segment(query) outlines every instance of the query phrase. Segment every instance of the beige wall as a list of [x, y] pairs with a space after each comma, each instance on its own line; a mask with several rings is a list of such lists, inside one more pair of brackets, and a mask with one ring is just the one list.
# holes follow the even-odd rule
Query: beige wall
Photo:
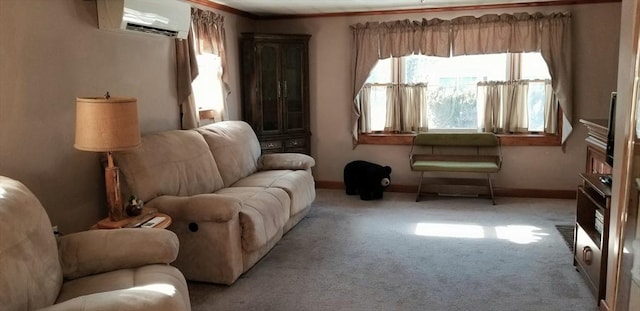
[[312, 143], [312, 153], [318, 163], [314, 172], [317, 181], [342, 181], [342, 169], [350, 160], [361, 159], [389, 165], [393, 168], [392, 184], [415, 185], [418, 177], [409, 170], [407, 157], [410, 146], [361, 145], [352, 150], [350, 134], [351, 96], [350, 70], [351, 66], [351, 32], [348, 26], [359, 22], [430, 18], [450, 19], [462, 15], [480, 15], [492, 13], [509, 13], [536, 10], [544, 13], [570, 11], [573, 15], [573, 54], [575, 114], [575, 130], [568, 140], [565, 152], [559, 147], [504, 147], [504, 166], [502, 171], [495, 179], [495, 186], [504, 188], [574, 190], [579, 181], [578, 173], [584, 170], [586, 153], [584, 139], [587, 131], [576, 122], [581, 118], [607, 118], [609, 94], [615, 89], [616, 82], [620, 3], [587, 5], [471, 11], [441, 12], [437, 13], [317, 18], [265, 21], [258, 22], [261, 31], [280, 33], [307, 33], [312, 35], [310, 43], [310, 75]]
[[[97, 29], [96, 1], [73, 0], [61, 1], [35, 0], [1, 0], [0, 5], [0, 127], [0, 174], [20, 180], [34, 192], [44, 205], [53, 223], [58, 225], [62, 233], [83, 230], [107, 214], [104, 205], [104, 185], [98, 154], [74, 150], [75, 96], [101, 96], [108, 90], [114, 96], [132, 96], [137, 98], [141, 130], [145, 133], [179, 128], [179, 120], [176, 96], [175, 51], [173, 39], [148, 35], [109, 31]], [[234, 41], [239, 32], [252, 29], [253, 21], [225, 14], [228, 40], [232, 90], [239, 90], [237, 45]], [[235, 119], [239, 118], [239, 91], [231, 93], [230, 116]]]
[[[114, 95], [138, 97], [141, 132], [146, 133], [179, 128], [175, 81], [175, 51], [172, 39], [100, 30], [97, 26], [97, 15], [94, 1], [0, 0], [0, 114], [0, 174], [18, 179], [26, 184], [41, 200], [52, 220], [64, 232], [75, 232], [84, 229], [106, 215], [104, 204], [104, 186], [97, 154], [74, 150], [75, 96], [99, 96], [108, 90]], [[349, 133], [350, 99], [350, 59], [351, 35], [348, 26], [362, 21], [431, 18], [451, 18], [461, 15], [480, 15], [495, 11], [459, 12], [446, 13], [298, 19], [294, 20], [258, 22], [259, 31], [308, 33], [313, 35], [310, 48], [312, 151], [317, 163], [314, 173], [317, 180], [341, 182], [343, 165], [354, 159], [364, 159], [392, 166], [394, 184], [415, 184], [415, 176], [407, 169], [408, 146], [360, 146], [352, 150]], [[574, 17], [575, 120], [582, 118], [607, 117], [609, 91], [615, 89], [620, 3], [561, 7], [541, 7], [542, 12], [571, 10]], [[574, 189], [578, 182], [577, 173], [583, 169], [585, 156], [584, 131], [579, 124], [567, 144], [566, 153], [557, 147], [506, 147], [504, 172], [496, 178], [496, 186], [511, 188], [552, 189]], [[241, 32], [254, 30], [254, 21], [222, 12], [225, 17], [231, 93], [229, 103], [231, 119], [240, 119], [240, 88], [238, 39]], [[523, 10], [499, 10], [508, 14]]]

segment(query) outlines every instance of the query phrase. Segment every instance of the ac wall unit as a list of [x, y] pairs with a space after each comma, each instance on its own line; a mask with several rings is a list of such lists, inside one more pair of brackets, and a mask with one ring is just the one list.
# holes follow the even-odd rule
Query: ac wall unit
[[191, 5], [187, 3], [175, 0], [97, 0], [97, 7], [99, 28], [103, 29], [132, 31], [160, 35], [182, 39], [186, 38], [190, 27]]

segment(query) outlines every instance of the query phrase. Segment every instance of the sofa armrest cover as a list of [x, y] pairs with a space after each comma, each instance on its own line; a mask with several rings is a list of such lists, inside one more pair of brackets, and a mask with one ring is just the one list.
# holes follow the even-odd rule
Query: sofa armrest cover
[[148, 202], [145, 206], [158, 209], [159, 211], [168, 215], [174, 220], [178, 221], [197, 222], [207, 221], [218, 222], [225, 222], [229, 221], [238, 215], [241, 207], [241, 203], [239, 199], [228, 196], [215, 194], [202, 194], [187, 197], [169, 196], [165, 195]]
[[177, 236], [170, 230], [134, 228], [122, 228], [124, 229], [96, 230], [74, 233], [60, 237], [58, 242], [60, 263], [62, 267], [63, 275], [67, 280], [95, 274], [122, 269], [142, 266], [150, 264], [169, 264], [177, 258], [179, 243]]
[[258, 171], [285, 169], [290, 170], [305, 170], [309, 169], [315, 165], [315, 160], [311, 157], [307, 155], [299, 153], [275, 153], [273, 154], [265, 154], [261, 156], [258, 160]]

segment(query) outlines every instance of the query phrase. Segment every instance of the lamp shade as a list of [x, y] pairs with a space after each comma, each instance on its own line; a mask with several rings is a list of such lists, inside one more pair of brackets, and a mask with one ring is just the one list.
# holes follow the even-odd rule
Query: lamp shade
[[91, 98], [76, 98], [76, 121], [75, 142], [74, 147], [80, 150], [100, 152], [117, 151], [129, 149], [139, 146], [141, 142], [140, 134], [138, 125], [137, 100], [131, 97], [95, 97]]

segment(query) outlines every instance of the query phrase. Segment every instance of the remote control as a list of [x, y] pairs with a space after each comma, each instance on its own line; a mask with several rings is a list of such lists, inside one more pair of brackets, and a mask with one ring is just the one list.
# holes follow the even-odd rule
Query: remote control
[[157, 217], [155, 217], [148, 221], [142, 224], [140, 227], [145, 228], [152, 228], [159, 224], [160, 223], [165, 220], [165, 217], [159, 216]]

